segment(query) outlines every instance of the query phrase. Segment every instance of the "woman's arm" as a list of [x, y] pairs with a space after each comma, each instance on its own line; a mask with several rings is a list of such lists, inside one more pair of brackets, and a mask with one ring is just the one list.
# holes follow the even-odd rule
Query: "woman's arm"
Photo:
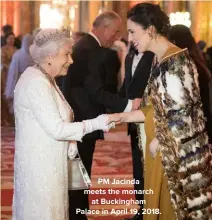
[[107, 115], [101, 115], [96, 118], [83, 121], [84, 122], [76, 122], [70, 123], [63, 120], [61, 116], [59, 111], [57, 102], [53, 94], [52, 87], [48, 81], [38, 77], [37, 79], [32, 80], [32, 82], [28, 84], [28, 88], [27, 90], [29, 101], [29, 105], [32, 112], [40, 125], [47, 134], [53, 138], [57, 140], [73, 140], [80, 141], [85, 134], [90, 133], [96, 130], [109, 130], [112, 125], [107, 125], [107, 121], [108, 117]]
[[125, 122], [127, 123], [132, 122], [144, 122], [145, 118], [145, 117], [144, 113], [140, 110], [134, 110], [136, 111], [128, 112], [120, 113], [110, 114], [109, 117], [109, 121], [108, 121], [109, 123], [112, 122], [120, 123]]

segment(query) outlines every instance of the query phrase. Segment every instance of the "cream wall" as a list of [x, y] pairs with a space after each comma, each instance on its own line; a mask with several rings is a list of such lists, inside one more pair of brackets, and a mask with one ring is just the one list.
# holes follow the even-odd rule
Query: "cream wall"
[[212, 1], [198, 1], [192, 2], [191, 0], [190, 5], [191, 15], [192, 23], [191, 30], [197, 41], [199, 40], [203, 40], [207, 42], [207, 47], [212, 46]]

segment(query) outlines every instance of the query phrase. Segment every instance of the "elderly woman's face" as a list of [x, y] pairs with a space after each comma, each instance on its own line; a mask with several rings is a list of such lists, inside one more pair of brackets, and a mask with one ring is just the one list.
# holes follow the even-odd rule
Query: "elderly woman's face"
[[60, 49], [58, 54], [56, 56], [52, 57], [51, 61], [52, 71], [54, 71], [55, 75], [58, 76], [63, 76], [67, 74], [67, 71], [69, 67], [73, 62], [71, 54], [72, 52], [72, 46], [71, 44], [69, 45], [65, 45]]

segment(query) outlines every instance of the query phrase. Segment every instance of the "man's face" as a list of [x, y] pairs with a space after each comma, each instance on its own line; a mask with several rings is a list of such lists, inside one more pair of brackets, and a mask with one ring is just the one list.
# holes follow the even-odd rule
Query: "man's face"
[[121, 35], [121, 29], [122, 25], [121, 20], [118, 19], [111, 22], [111, 24], [104, 27], [103, 32], [103, 37], [104, 41], [102, 42], [102, 46], [105, 47], [111, 47], [116, 40], [120, 39]]

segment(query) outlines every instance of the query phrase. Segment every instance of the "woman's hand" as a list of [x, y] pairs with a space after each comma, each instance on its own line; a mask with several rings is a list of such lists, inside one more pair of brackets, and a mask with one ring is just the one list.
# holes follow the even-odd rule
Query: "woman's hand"
[[154, 138], [151, 142], [149, 146], [150, 152], [153, 158], [155, 158], [157, 154], [157, 153], [159, 150], [159, 142], [157, 138]]
[[108, 132], [111, 128], [115, 127], [115, 123], [111, 121], [109, 121], [109, 116], [107, 114], [103, 114], [93, 119], [85, 120], [83, 121], [84, 125], [84, 135], [92, 132], [98, 130], [102, 130], [106, 132]]
[[76, 141], [70, 141], [69, 144], [68, 151], [68, 155], [69, 159], [74, 159], [76, 156], [78, 152], [77, 143]]
[[139, 122], [144, 122], [145, 118], [145, 117], [142, 111], [140, 110], [134, 110], [136, 111], [126, 112], [112, 114], [108, 114], [109, 118], [107, 122], [108, 122], [108, 124], [112, 122], [115, 122], [117, 124], [123, 123], [123, 122], [127, 123], [134, 122], [134, 123]]
[[108, 114], [109, 117], [107, 123], [109, 124], [113, 122], [115, 122], [115, 124], [119, 124], [123, 122], [123, 114], [121, 113], [116, 113], [112, 114]]

